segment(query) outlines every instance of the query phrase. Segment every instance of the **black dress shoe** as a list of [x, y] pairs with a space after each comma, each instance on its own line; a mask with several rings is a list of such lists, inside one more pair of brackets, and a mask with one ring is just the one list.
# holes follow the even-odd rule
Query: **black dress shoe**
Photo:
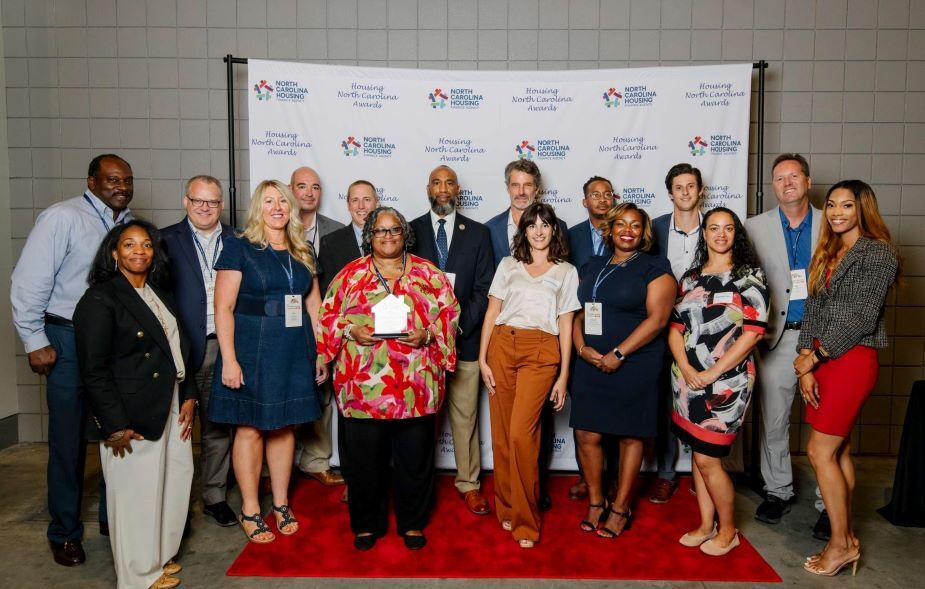
[[100, 535], [107, 537], [111, 536], [110, 535], [109, 525], [108, 522], [99, 522], [99, 531]]
[[542, 512], [549, 511], [552, 507], [552, 500], [550, 494], [543, 494], [540, 498], [538, 504], [538, 509]]
[[225, 501], [203, 506], [203, 514], [209, 516], [214, 519], [217, 524], [223, 527], [235, 526], [238, 522], [234, 513]]
[[776, 524], [780, 522], [782, 516], [790, 512], [791, 506], [789, 501], [785, 501], [775, 496], [768, 495], [756, 511], [755, 519], [762, 522], [770, 524]]
[[80, 540], [69, 540], [62, 543], [50, 542], [55, 562], [63, 566], [75, 566], [85, 563], [86, 556]]
[[405, 534], [403, 538], [405, 546], [410, 550], [421, 550], [426, 546], [427, 542], [426, 538], [423, 534], [419, 535], [413, 535]]
[[823, 510], [820, 515], [813, 529], [813, 537], [819, 540], [826, 541], [830, 540], [831, 534], [831, 525], [829, 517], [826, 510]]
[[379, 537], [373, 533], [368, 535], [356, 535], [354, 539], [354, 547], [360, 551], [367, 551], [373, 548]]

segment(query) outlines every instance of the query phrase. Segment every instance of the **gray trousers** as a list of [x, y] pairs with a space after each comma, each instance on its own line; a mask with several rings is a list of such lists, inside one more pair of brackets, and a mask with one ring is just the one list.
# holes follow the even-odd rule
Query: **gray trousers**
[[317, 420], [300, 426], [298, 432], [301, 450], [298, 456], [298, 467], [301, 471], [309, 473], [319, 473], [330, 469], [330, 460], [333, 452], [332, 439], [332, 419], [336, 404], [333, 398], [333, 391], [332, 378], [330, 378], [318, 389], [320, 400], [321, 414]]
[[790, 436], [789, 432], [791, 411], [798, 382], [794, 373], [793, 362], [797, 355], [796, 346], [800, 332], [796, 330], [784, 330], [781, 339], [773, 350], [762, 352], [758, 357], [757, 376], [761, 418], [760, 438], [761, 458], [760, 464], [767, 494], [775, 496], [785, 501], [793, 498], [793, 478], [790, 451]]
[[213, 423], [208, 420], [207, 412], [218, 351], [217, 339], [207, 339], [203, 365], [195, 375], [194, 380], [200, 396], [200, 437], [201, 447], [200, 464], [203, 502], [207, 505], [218, 503], [226, 500], [227, 486], [230, 463], [231, 446], [233, 429], [230, 425]]

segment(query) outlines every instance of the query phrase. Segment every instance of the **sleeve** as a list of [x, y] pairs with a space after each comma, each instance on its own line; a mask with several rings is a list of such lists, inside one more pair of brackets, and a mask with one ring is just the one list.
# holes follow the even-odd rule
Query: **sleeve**
[[561, 287], [557, 293], [557, 316], [576, 311], [582, 308], [577, 296], [579, 280], [577, 271], [573, 265], [565, 263], [567, 266]]
[[813, 341], [818, 331], [815, 319], [821, 311], [821, 299], [818, 295], [810, 293], [805, 303], [803, 318], [802, 323], [797, 342], [796, 351], [799, 352], [804, 349], [813, 349]]
[[769, 293], [764, 273], [759, 267], [750, 270], [743, 281], [743, 286], [740, 290], [743, 310], [743, 330], [756, 332], [762, 334], [766, 331], [768, 323], [769, 301]]
[[348, 322], [342, 311], [346, 299], [351, 281], [348, 280], [353, 264], [350, 264], [334, 277], [322, 302], [319, 312], [319, 324], [316, 339], [317, 354], [327, 363], [334, 361], [344, 343], [343, 331]]
[[131, 426], [130, 420], [125, 410], [119, 393], [116, 387], [112, 369], [113, 337], [117, 328], [114, 310], [110, 301], [92, 288], [82, 297], [77, 306], [73, 318], [75, 333], [76, 353], [85, 390], [92, 412], [99, 422], [103, 436], [107, 437], [113, 433]]
[[645, 269], [645, 273], [644, 276], [646, 283], [649, 283], [665, 274], [668, 274], [674, 277], [670, 263], [666, 257], [660, 256], [650, 256], [649, 263]]
[[898, 259], [894, 251], [884, 244], [877, 243], [875, 248], [850, 270], [852, 275], [843, 277], [839, 286], [844, 285], [833, 298], [845, 307], [839, 311], [840, 321], [832, 321], [822, 326], [818, 338], [821, 345], [831, 357], [836, 358], [847, 352], [865, 337], [875, 332], [884, 306], [888, 290], [894, 281], [898, 267]]
[[461, 314], [459, 325], [460, 334], [465, 335], [480, 330], [485, 313], [487, 309], [489, 288], [491, 287], [494, 273], [493, 256], [488, 230], [484, 230], [477, 252], [473, 286], [469, 297], [465, 304], [465, 312]]
[[[430, 278], [430, 285], [437, 285], [430, 296], [434, 296], [439, 308], [439, 312], [437, 318], [429, 327], [434, 337], [437, 351], [435, 362], [437, 366], [441, 366], [448, 371], [455, 371], [457, 359], [456, 342], [456, 335], [460, 314], [460, 305], [456, 298], [449, 281], [442, 276], [435, 275]], [[435, 268], [434, 274], [440, 273]]]
[[513, 258], [508, 256], [502, 259], [496, 270], [489, 289], [488, 295], [504, 301], [508, 290], [508, 279], [512, 266], [512, 262], [516, 263]]
[[223, 241], [222, 250], [214, 266], [214, 270], [230, 270], [243, 271], [245, 264], [245, 254], [246, 240], [242, 237], [231, 237]]

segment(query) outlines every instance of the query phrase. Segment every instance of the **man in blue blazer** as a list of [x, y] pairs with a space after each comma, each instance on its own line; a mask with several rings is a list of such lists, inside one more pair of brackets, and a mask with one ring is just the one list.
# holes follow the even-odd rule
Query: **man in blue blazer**
[[220, 254], [224, 240], [233, 236], [233, 229], [219, 221], [223, 207], [223, 192], [220, 182], [212, 176], [198, 175], [187, 181], [183, 201], [188, 216], [181, 221], [163, 229], [162, 233], [169, 262], [173, 291], [179, 313], [179, 320], [190, 342], [190, 351], [186, 372], [194, 376], [185, 380], [183, 386], [197, 386], [200, 400], [201, 455], [200, 462], [204, 508], [202, 513], [212, 517], [220, 526], [234, 526], [238, 521], [226, 501], [226, 497], [230, 458], [232, 428], [224, 424], [213, 424], [206, 417], [218, 347], [215, 334], [213, 297], [216, 272], [213, 267]]
[[456, 342], [458, 351], [456, 371], [447, 376], [447, 411], [453, 437], [457, 472], [455, 485], [470, 511], [476, 515], [487, 515], [491, 511], [489, 503], [480, 492], [479, 474], [481, 467], [478, 421], [481, 380], [478, 359], [481, 328], [488, 302], [488, 292], [494, 273], [494, 258], [487, 227], [456, 212], [460, 189], [456, 172], [443, 164], [431, 172], [426, 188], [431, 210], [410, 222], [415, 235], [412, 253], [429, 260], [446, 273], [461, 307], [461, 314]]

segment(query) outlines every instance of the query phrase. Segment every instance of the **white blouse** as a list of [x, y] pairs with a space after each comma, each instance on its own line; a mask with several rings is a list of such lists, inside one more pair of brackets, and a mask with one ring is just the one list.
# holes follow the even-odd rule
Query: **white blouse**
[[177, 382], [183, 381], [185, 374], [185, 367], [180, 342], [178, 326], [176, 319], [150, 286], [146, 284], [143, 288], [135, 288], [136, 291], [161, 324], [169, 343], [173, 361], [175, 366]]
[[509, 256], [502, 259], [497, 269], [488, 294], [502, 301], [502, 309], [494, 325], [504, 325], [521, 329], [538, 329], [553, 335], [559, 335], [558, 318], [562, 314], [579, 310], [581, 306], [577, 296], [578, 282], [578, 274], [574, 266], [566, 262], [556, 264], [541, 276], [533, 277], [529, 274], [522, 263]]

